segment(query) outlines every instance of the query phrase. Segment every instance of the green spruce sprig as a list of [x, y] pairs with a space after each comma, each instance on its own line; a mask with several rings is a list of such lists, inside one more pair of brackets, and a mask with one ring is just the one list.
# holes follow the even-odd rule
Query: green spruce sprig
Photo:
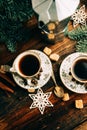
[[6, 45], [9, 51], [13, 52], [16, 51], [16, 43], [21, 41], [23, 38], [24, 43], [26, 39], [29, 38], [29, 32], [26, 36], [26, 30], [24, 30], [23, 25], [24, 27], [24, 23], [28, 21], [34, 13], [33, 9], [32, 8], [31, 0], [0, 0], [0, 42], [4, 42]]
[[67, 31], [66, 33], [66, 37], [67, 35], [70, 39], [78, 41], [83, 39], [87, 39], [87, 26], [81, 26], [83, 27], [79, 27], [71, 31]]
[[81, 40], [77, 42], [76, 47], [76, 51], [79, 52], [86, 52], [87, 54], [87, 40]]
[[76, 51], [81, 52], [87, 52], [87, 26], [81, 26], [73, 30], [69, 31], [68, 32], [68, 28], [67, 31], [66, 29], [65, 36], [67, 36], [71, 39], [77, 41], [76, 46]]

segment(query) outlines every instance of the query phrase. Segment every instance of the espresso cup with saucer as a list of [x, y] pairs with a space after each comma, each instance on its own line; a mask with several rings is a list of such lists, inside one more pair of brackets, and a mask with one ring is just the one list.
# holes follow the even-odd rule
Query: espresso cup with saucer
[[32, 79], [38, 76], [41, 71], [41, 62], [40, 58], [38, 54], [30, 51], [26, 51], [18, 55], [14, 61], [13, 65], [10, 69], [11, 72], [16, 73], [21, 77], [26, 79], [28, 82], [28, 79]]
[[87, 56], [81, 56], [77, 57], [72, 63], [71, 68], [71, 73], [73, 78], [77, 81], [81, 83], [87, 83]]

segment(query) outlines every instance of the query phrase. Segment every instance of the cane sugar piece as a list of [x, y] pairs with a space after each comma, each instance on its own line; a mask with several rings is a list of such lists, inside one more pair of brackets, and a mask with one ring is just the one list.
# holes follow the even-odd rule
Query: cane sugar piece
[[49, 32], [48, 37], [49, 40], [53, 40], [55, 37], [54, 33], [50, 33]]
[[50, 30], [54, 30], [56, 26], [55, 27], [55, 23], [49, 23], [48, 26], [49, 31]]
[[55, 53], [54, 53], [50, 55], [50, 59], [54, 61], [58, 61], [59, 59], [59, 55]]
[[64, 93], [63, 99], [61, 100], [66, 101], [67, 101], [71, 98], [69, 98], [69, 94], [68, 93]]
[[32, 93], [35, 92], [35, 89], [32, 87], [28, 89], [28, 92]]
[[50, 55], [52, 51], [50, 48], [46, 47], [45, 47], [43, 51], [45, 54]]
[[81, 100], [75, 100], [75, 107], [79, 109], [82, 109], [83, 107], [83, 100], [79, 99]]

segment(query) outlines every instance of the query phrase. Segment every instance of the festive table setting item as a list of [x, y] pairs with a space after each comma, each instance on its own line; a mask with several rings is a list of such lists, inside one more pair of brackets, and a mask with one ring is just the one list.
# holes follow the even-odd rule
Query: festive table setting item
[[44, 0], [43, 1], [41, 0], [37, 1], [37, 2], [36, 4], [35, 0], [32, 0], [32, 6], [35, 12], [37, 13], [38, 17], [38, 28], [40, 28], [42, 36], [42, 38], [50, 43], [55, 43], [59, 41], [62, 41], [64, 38], [64, 33], [68, 24], [68, 23], [70, 19], [70, 17], [74, 12], [78, 6], [80, 2], [79, 0], [73, 1], [75, 0], [70, 1], [70, 0], [67, 1], [67, 3], [63, 0], [62, 1], [56, 0], [55, 1], [51, 0], [46, 0], [48, 1]]
[[73, 27], [75, 27], [79, 24], [81, 24], [85, 26], [86, 26], [86, 22], [87, 14], [85, 11], [85, 6], [84, 4], [82, 7], [79, 8], [81, 9], [77, 9], [73, 15], [72, 14], [71, 18], [73, 21]]
[[0, 43], [5, 43], [5, 44], [9, 51], [14, 52], [16, 51], [17, 47], [17, 43], [21, 42], [23, 39], [23, 41], [27, 41], [29, 39], [29, 35], [31, 35], [29, 29], [27, 29], [24, 25], [27, 21], [31, 19], [31, 18], [34, 14], [34, 12], [32, 8], [31, 1], [27, 0], [19, 0], [19, 2], [16, 0], [12, 0], [8, 1], [10, 0], [3, 1], [5, 0], [1, 0], [0, 3]]
[[[10, 49], [5, 48], [4, 43], [0, 43], [0, 130], [10, 130], [15, 129], [22, 130], [29, 129], [33, 130], [37, 129], [39, 130], [44, 129], [48, 130], [53, 129], [67, 130], [68, 129], [72, 130], [73, 129], [85, 129], [87, 124], [87, 85], [85, 75], [81, 75], [85, 71], [81, 71], [80, 76], [76, 79], [76, 76], [78, 76], [78, 72], [73, 69], [81, 63], [86, 71], [87, 61], [86, 63], [87, 52], [87, 24], [78, 23], [75, 27], [73, 26], [75, 22], [72, 18], [75, 12], [76, 12], [75, 16], [75, 20], [78, 19], [77, 16], [83, 18], [84, 23], [87, 23], [86, 15], [87, 15], [86, 11], [87, 3], [85, 0], [80, 0], [85, 2], [81, 2], [81, 4], [76, 0], [67, 0], [68, 2], [61, 0], [54, 1], [49, 1], [39, 0], [40, 4], [34, 9], [39, 8], [39, 6], [43, 7], [46, 3], [50, 3], [50, 5], [45, 11], [48, 9], [47, 14], [47, 20], [54, 19], [59, 19], [58, 16], [59, 16], [65, 20], [60, 19], [60, 21], [55, 22], [55, 20], [47, 24], [47, 30], [50, 34], [47, 38], [53, 39], [57, 28], [60, 32], [58, 25], [62, 25], [61, 30], [63, 29], [64, 35], [61, 36], [61, 41], [56, 42], [55, 44], [49, 44], [41, 39], [41, 35], [39, 33], [39, 29], [38, 22], [34, 15], [34, 20], [33, 18], [28, 22], [28, 26], [30, 30], [28, 33], [24, 27], [24, 36], [21, 28], [19, 32], [15, 25], [16, 30], [17, 29], [15, 37], [16, 37], [19, 42], [22, 35], [22, 42], [18, 43], [17, 42], [18, 48], [14, 48], [16, 44], [9, 42], [13, 44], [9, 44]], [[32, 80], [31, 79], [27, 80], [24, 76], [17, 73], [17, 71], [11, 71], [15, 63], [18, 66], [15, 62], [16, 59], [20, 54], [29, 52], [29, 56], [30, 56], [30, 50], [36, 54], [32, 56], [38, 55], [42, 62], [42, 66], [37, 67], [35, 74], [35, 77], [31, 76]], [[6, 4], [4, 5], [9, 8], [11, 5], [15, 8], [16, 0], [13, 1], [5, 0]], [[17, 5], [25, 8], [24, 3], [27, 5], [25, 0], [25, 2], [19, 0]], [[27, 73], [24, 68], [20, 68], [22, 74]], [[21, 62], [21, 63], [30, 57], [24, 56]], [[25, 43], [25, 35], [30, 39]], [[24, 19], [24, 23], [22, 27], [27, 26]], [[65, 14], [65, 9], [70, 15]], [[66, 16], [70, 18], [65, 21], [66, 17]], [[60, 12], [58, 7], [62, 7]], [[3, 14], [2, 6], [0, 9]], [[36, 57], [36, 61], [40, 60]], [[40, 72], [37, 76], [36, 72]], [[76, 80], [80, 78], [80, 82]], [[3, 0], [0, 3], [4, 4]], [[7, 2], [10, 5], [6, 6]], [[10, 13], [11, 10], [6, 10]], [[32, 13], [28, 10], [30, 12], [29, 15], [32, 15]], [[35, 1], [38, 5], [38, 1]], [[17, 10], [19, 14], [21, 12]], [[65, 29], [65, 27], [65, 23], [67, 25]], [[34, 27], [30, 26], [34, 24]], [[10, 26], [8, 26], [9, 30], [10, 30]], [[12, 33], [12, 37], [15, 33]], [[57, 39], [59, 40], [59, 34]], [[30, 78], [30, 72], [28, 77]], [[4, 46], [4, 51], [2, 50]], [[57, 8], [58, 8], [58, 12], [57, 13]], [[83, 65], [83, 61], [85, 65]], [[34, 63], [35, 69], [36, 67]], [[83, 80], [84, 83], [81, 82]], [[70, 7], [66, 6], [69, 5]], [[32, 9], [34, 8], [27, 8]], [[69, 13], [68, 8], [70, 11]], [[39, 21], [39, 14], [38, 19]], [[3, 21], [0, 22], [4, 23]], [[25, 17], [25, 15], [22, 16]], [[40, 24], [43, 25], [43, 23]], [[81, 20], [76, 20], [79, 21]], [[6, 45], [9, 43], [5, 44]]]
[[[24, 89], [28, 90], [29, 94], [30, 92], [29, 96], [33, 101], [33, 102], [30, 107], [30, 109], [38, 107], [37, 108], [40, 110], [41, 114], [44, 114], [44, 111], [46, 106], [50, 107], [54, 105], [47, 99], [51, 96], [52, 92], [49, 92], [45, 94], [42, 89], [47, 83], [50, 79], [52, 77], [54, 84], [54, 93], [58, 98], [62, 98], [63, 101], [65, 101], [69, 100], [69, 96], [68, 93], [65, 93], [63, 88], [58, 85], [57, 84], [53, 70], [52, 64], [50, 58], [51, 52], [49, 56], [45, 55], [46, 51], [48, 52], [49, 48], [48, 47], [48, 51], [46, 47], [46, 49], [45, 53], [42, 52], [38, 50], [28, 50], [18, 55], [15, 59], [13, 63], [12, 67], [11, 67], [7, 65], [2, 65], [2, 69], [4, 73], [8, 72], [12, 73], [13, 78], [17, 85], [23, 88]], [[62, 62], [60, 66], [60, 76], [61, 80], [66, 88], [76, 93], [85, 94], [87, 93], [87, 84], [85, 83], [81, 83], [74, 79], [71, 73], [71, 67], [74, 60], [80, 56], [80, 57], [84, 56], [87, 57], [87, 55], [86, 53], [76, 52], [71, 54], [66, 57], [65, 58]], [[41, 64], [41, 68], [42, 70], [39, 78], [38, 79], [35, 75], [33, 78], [34, 82], [32, 82], [32, 77], [27, 79], [27, 77], [23, 77], [16, 71], [12, 70], [14, 66], [15, 69], [16, 61], [18, 64], [18, 58], [20, 62], [22, 58], [20, 57], [25, 57], [25, 55], [31, 55], [29, 54], [34, 54], [39, 56], [40, 58]], [[37, 94], [35, 94], [36, 92], [37, 90]], [[36, 65], [34, 64], [33, 64], [34, 66]], [[37, 82], [37, 83], [35, 82], [36, 80]], [[26, 65], [25, 66], [26, 68]], [[10, 92], [10, 89], [9, 90]]]
[[[72, 63], [74, 60], [80, 56], [82, 57], [83, 56], [87, 57], [87, 53], [84, 53], [77, 52], [73, 53], [67, 56], [62, 62], [60, 68], [60, 76], [63, 83], [68, 89], [76, 93], [83, 93], [83, 94], [87, 93], [87, 84], [85, 83], [81, 83], [74, 79], [71, 73], [71, 69]], [[87, 63], [86, 64], [87, 66]]]
[[[3, 0], [0, 4], [1, 5], [1, 32], [1, 36], [0, 41], [5, 43], [9, 51], [14, 52], [16, 51], [17, 44], [21, 44], [19, 42], [23, 41], [27, 41], [28, 39], [31, 34], [28, 28], [26, 27], [24, 27], [24, 23], [28, 21], [35, 13], [36, 12], [38, 16], [38, 24], [41, 20], [41, 25], [40, 29], [42, 30], [41, 33], [43, 34], [41, 34], [44, 40], [47, 39], [51, 42], [49, 43], [54, 43], [59, 40], [59, 41], [63, 40], [66, 35], [67, 37], [68, 36], [72, 39], [69, 35], [72, 35], [73, 39], [79, 36], [79, 41], [78, 41], [75, 39], [77, 42], [76, 49], [77, 51], [81, 51], [81, 50], [86, 52], [86, 40], [83, 35], [87, 36], [85, 35], [87, 34], [86, 31], [87, 29], [86, 24], [87, 14], [85, 9], [85, 5], [81, 5], [80, 7], [80, 0], [75, 0], [77, 1], [71, 0], [73, 1], [68, 0], [67, 3], [63, 0], [62, 1], [56, 0], [54, 1], [50, 0], [44, 1], [46, 0], [41, 1], [37, 1], [37, 3], [33, 0], [29, 2], [26, 0], [26, 2], [23, 1], [18, 3], [20, 3], [19, 7], [17, 4], [18, 4], [17, 1], [13, 2], [13, 0], [11, 3], [7, 0], [7, 2], [5, 5]], [[78, 25], [82, 25], [81, 28], [77, 27], [77, 29], [74, 29], [71, 31], [67, 31], [67, 26], [68, 26], [69, 21], [73, 21], [73, 27], [75, 27]], [[21, 12], [21, 10], [25, 5], [26, 10], [23, 9]], [[48, 6], [46, 10], [44, 5]], [[5, 10], [5, 14], [2, 13], [3, 12], [2, 10]], [[44, 10], [45, 13], [41, 13], [42, 11], [42, 10]], [[83, 0], [83, 4], [87, 4], [84, 2]], [[66, 30], [67, 32], [67, 35], [66, 34]], [[41, 8], [44, 8], [42, 9], [41, 11]], [[9, 24], [4, 24], [7, 23]], [[38, 26], [39, 28], [39, 23]], [[9, 25], [8, 27], [6, 26]], [[19, 18], [19, 22], [18, 20]], [[80, 37], [81, 36], [82, 36], [81, 38]], [[82, 38], [84, 39], [80, 39]], [[83, 41], [83, 45], [82, 43]], [[19, 12], [21, 13], [18, 13]], [[6, 14], [8, 15], [5, 15]], [[8, 31], [5, 31], [6, 30]]]
[[[79, 3], [80, 1], [79, 0], [70, 2], [69, 0], [67, 5], [64, 0], [61, 1], [61, 2], [57, 0], [55, 1], [50, 0], [44, 1], [38, 1], [36, 4], [34, 0], [32, 2], [33, 10], [39, 15], [38, 22], [38, 27], [43, 31], [42, 33], [43, 35], [45, 30], [46, 34], [46, 37], [53, 42], [60, 40], [58, 39], [62, 39], [63, 41], [63, 34], [61, 38], [60, 37], [59, 35], [63, 33], [65, 33], [69, 38], [77, 40], [83, 38], [84, 35], [84, 33], [86, 38], [86, 27], [83, 27], [73, 31], [68, 32], [67, 29], [68, 22], [70, 21], [70, 16], [72, 21], [73, 19], [73, 27], [75, 27], [79, 24], [86, 26], [86, 22], [87, 14], [85, 11], [85, 6], [83, 5], [82, 7], [78, 8]], [[42, 87], [49, 81], [49, 80], [51, 76], [53, 80], [55, 85], [54, 88], [54, 94], [58, 97], [63, 99], [63, 101], [68, 100], [69, 100], [69, 95], [64, 92], [63, 88], [57, 85], [57, 84], [53, 70], [52, 64], [50, 60], [57, 62], [58, 62], [58, 59], [61, 58], [58, 54], [50, 54], [52, 53], [51, 49], [45, 47], [45, 48], [42, 52], [38, 50], [28, 50], [22, 53], [22, 54], [27, 53], [28, 56], [30, 52], [31, 53], [34, 53], [40, 57], [41, 63], [41, 70], [40, 75], [39, 77], [35, 76], [33, 76], [32, 78], [28, 77], [28, 81], [26, 76], [26, 78], [19, 73], [21, 69], [15, 71], [15, 69], [12, 71], [11, 69], [15, 68], [20, 64], [22, 64], [17, 60], [19, 56], [20, 57], [21, 54], [17, 56], [12, 65], [13, 68], [10, 68], [10, 66], [2, 65], [1, 71], [4, 72], [11, 72], [14, 80], [18, 86], [19, 86], [27, 90], [28, 90], [29, 93], [34, 93], [36, 89], [37, 90], [37, 94], [29, 94], [29, 96], [33, 101], [29, 109], [38, 107], [42, 115], [44, 112], [44, 110], [46, 106], [53, 106], [53, 105], [48, 99], [51, 95], [52, 92], [44, 93], [43, 92], [41, 88]], [[61, 80], [66, 87], [70, 90], [76, 93], [87, 93], [87, 84], [85, 83], [80, 83], [73, 79], [72, 75], [69, 73], [71, 72], [70, 70], [72, 61], [79, 56], [83, 55], [87, 56], [87, 54], [85, 53], [82, 53], [78, 52], [67, 56], [62, 62], [60, 68], [60, 76]], [[80, 34], [76, 36], [75, 37], [74, 39], [74, 33]], [[58, 33], [55, 38], [55, 36], [54, 33]], [[82, 41], [83, 42], [86, 43], [86, 39]], [[86, 52], [87, 46], [84, 50], [84, 52]], [[10, 88], [9, 91], [13, 92]], [[66, 15], [64, 15], [64, 12], [66, 12]], [[71, 8], [72, 4], [74, 6]], [[79, 41], [80, 43], [82, 42], [81, 41]], [[45, 10], [45, 12], [42, 11]], [[81, 36], [78, 36], [80, 35], [81, 33]], [[17, 65], [14, 64], [18, 63], [17, 64]], [[32, 67], [34, 65], [33, 63]], [[25, 66], [21, 67], [24, 68], [24, 67]], [[47, 10], [44, 9], [46, 8]], [[55, 12], [55, 17], [54, 15]], [[77, 46], [79, 49], [78, 45]], [[67, 100], [66, 98], [67, 96]]]
[[[42, 52], [38, 50], [26, 50], [28, 51], [24, 51], [28, 53], [28, 54], [33, 52], [33, 53], [37, 54], [40, 58], [41, 62], [41, 65], [42, 71], [39, 79], [35, 78], [38, 83], [36, 84], [32, 83], [32, 78], [30, 78], [29, 77], [28, 82], [25, 83], [24, 80], [24, 78], [23, 78], [19, 75], [16, 73], [14, 73], [12, 74], [15, 81], [18, 85], [25, 89], [29, 89], [33, 87], [35, 88], [33, 89], [35, 89], [39, 88], [43, 86], [47, 83], [51, 76], [52, 70], [52, 65], [50, 59]], [[15, 62], [14, 60], [13, 67], [15, 63]], [[34, 64], [33, 65], [34, 67]]]
[[70, 31], [69, 32], [67, 28], [66, 33], [65, 35], [69, 37], [71, 39], [77, 41], [76, 47], [76, 51], [79, 52], [85, 52], [86, 54], [87, 50], [87, 23], [86, 25], [87, 17], [87, 13], [85, 9], [85, 5], [83, 5], [75, 11], [71, 17], [71, 19], [73, 22], [73, 27], [76, 29], [73, 29]]
[[[30, 109], [33, 108], [38, 107], [42, 115], [44, 112], [45, 106], [53, 106], [51, 102], [48, 99], [51, 95], [52, 92], [44, 93], [43, 92], [41, 88], [42, 86], [43, 88], [46, 83], [47, 85], [47, 83], [52, 76], [53, 81], [55, 85], [54, 88], [56, 88], [55, 90], [55, 94], [57, 89], [58, 90], [57, 92], [57, 96], [61, 98], [62, 96], [63, 98], [64, 92], [63, 88], [58, 86], [57, 84], [53, 70], [52, 64], [50, 58], [51, 57], [49, 57], [45, 54], [48, 48], [47, 48], [44, 54], [43, 52], [42, 52], [38, 50], [28, 50], [18, 55], [15, 59], [12, 65], [12, 67], [8, 65], [3, 65], [1, 66], [1, 70], [3, 73], [7, 73], [7, 72], [12, 74], [13, 78], [17, 85], [23, 88], [24, 89], [28, 90], [29, 93], [34, 93], [37, 88], [37, 94], [29, 94], [29, 95], [33, 100], [33, 102], [31, 106], [30, 105]], [[42, 71], [41, 70], [39, 78], [34, 74], [30, 76], [28, 76], [28, 73], [30, 73], [27, 69], [27, 77], [26, 75], [25, 77], [26, 74], [22, 74], [25, 73], [24, 68], [27, 68], [27, 62], [30, 62], [31, 65], [28, 64], [28, 69], [29, 69], [30, 66], [34, 66], [34, 68], [32, 68], [31, 68], [30, 72], [33, 69], [33, 71], [36, 65], [37, 66], [36, 62], [35, 64], [33, 58], [32, 61], [29, 60], [31, 55], [36, 57], [39, 58], [39, 61], [41, 65], [40, 67]], [[25, 58], [28, 57], [28, 61], [27, 58], [25, 61], [24, 57]], [[23, 71], [21, 74], [21, 69], [23, 69]], [[38, 75], [37, 72], [36, 74]], [[26, 63], [23, 63], [24, 62]]]
[[53, 104], [49, 101], [49, 97], [50, 97], [52, 92], [43, 93], [42, 89], [40, 88], [37, 90], [37, 94], [29, 94], [29, 96], [33, 101], [33, 102], [30, 107], [30, 109], [35, 108], [37, 107], [41, 113], [42, 114], [44, 114], [45, 107], [53, 107]]

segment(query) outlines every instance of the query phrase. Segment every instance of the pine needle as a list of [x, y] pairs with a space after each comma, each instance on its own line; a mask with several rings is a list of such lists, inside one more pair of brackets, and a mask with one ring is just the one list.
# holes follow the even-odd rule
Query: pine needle
[[74, 30], [71, 31], [67, 33], [67, 35], [70, 39], [78, 41], [82, 39], [87, 39], [87, 26], [81, 26], [83, 27], [79, 27]]
[[66, 31], [65, 35], [66, 33], [66, 37], [67, 36], [71, 39], [77, 41], [76, 47], [76, 51], [79, 52], [86, 52], [87, 54], [87, 26], [83, 26], [79, 27], [71, 31]]
[[87, 40], [83, 40], [85, 41], [81, 40], [77, 42], [76, 47], [76, 51], [79, 52], [86, 52], [87, 54]]
[[[20, 38], [21, 40], [23, 36], [21, 35], [23, 31], [24, 34], [24, 30], [22, 29], [23, 25], [23, 23], [28, 21], [34, 13], [33, 9], [32, 8], [31, 0], [0, 0], [0, 42], [5, 42], [6, 45], [9, 51], [13, 52], [16, 51], [16, 44], [15, 44], [18, 40], [20, 43]], [[21, 28], [21, 34], [20, 32], [18, 36], [14, 34], [17, 34], [18, 31], [19, 33]], [[26, 35], [25, 36], [26, 38], [28, 35], [30, 34]]]

